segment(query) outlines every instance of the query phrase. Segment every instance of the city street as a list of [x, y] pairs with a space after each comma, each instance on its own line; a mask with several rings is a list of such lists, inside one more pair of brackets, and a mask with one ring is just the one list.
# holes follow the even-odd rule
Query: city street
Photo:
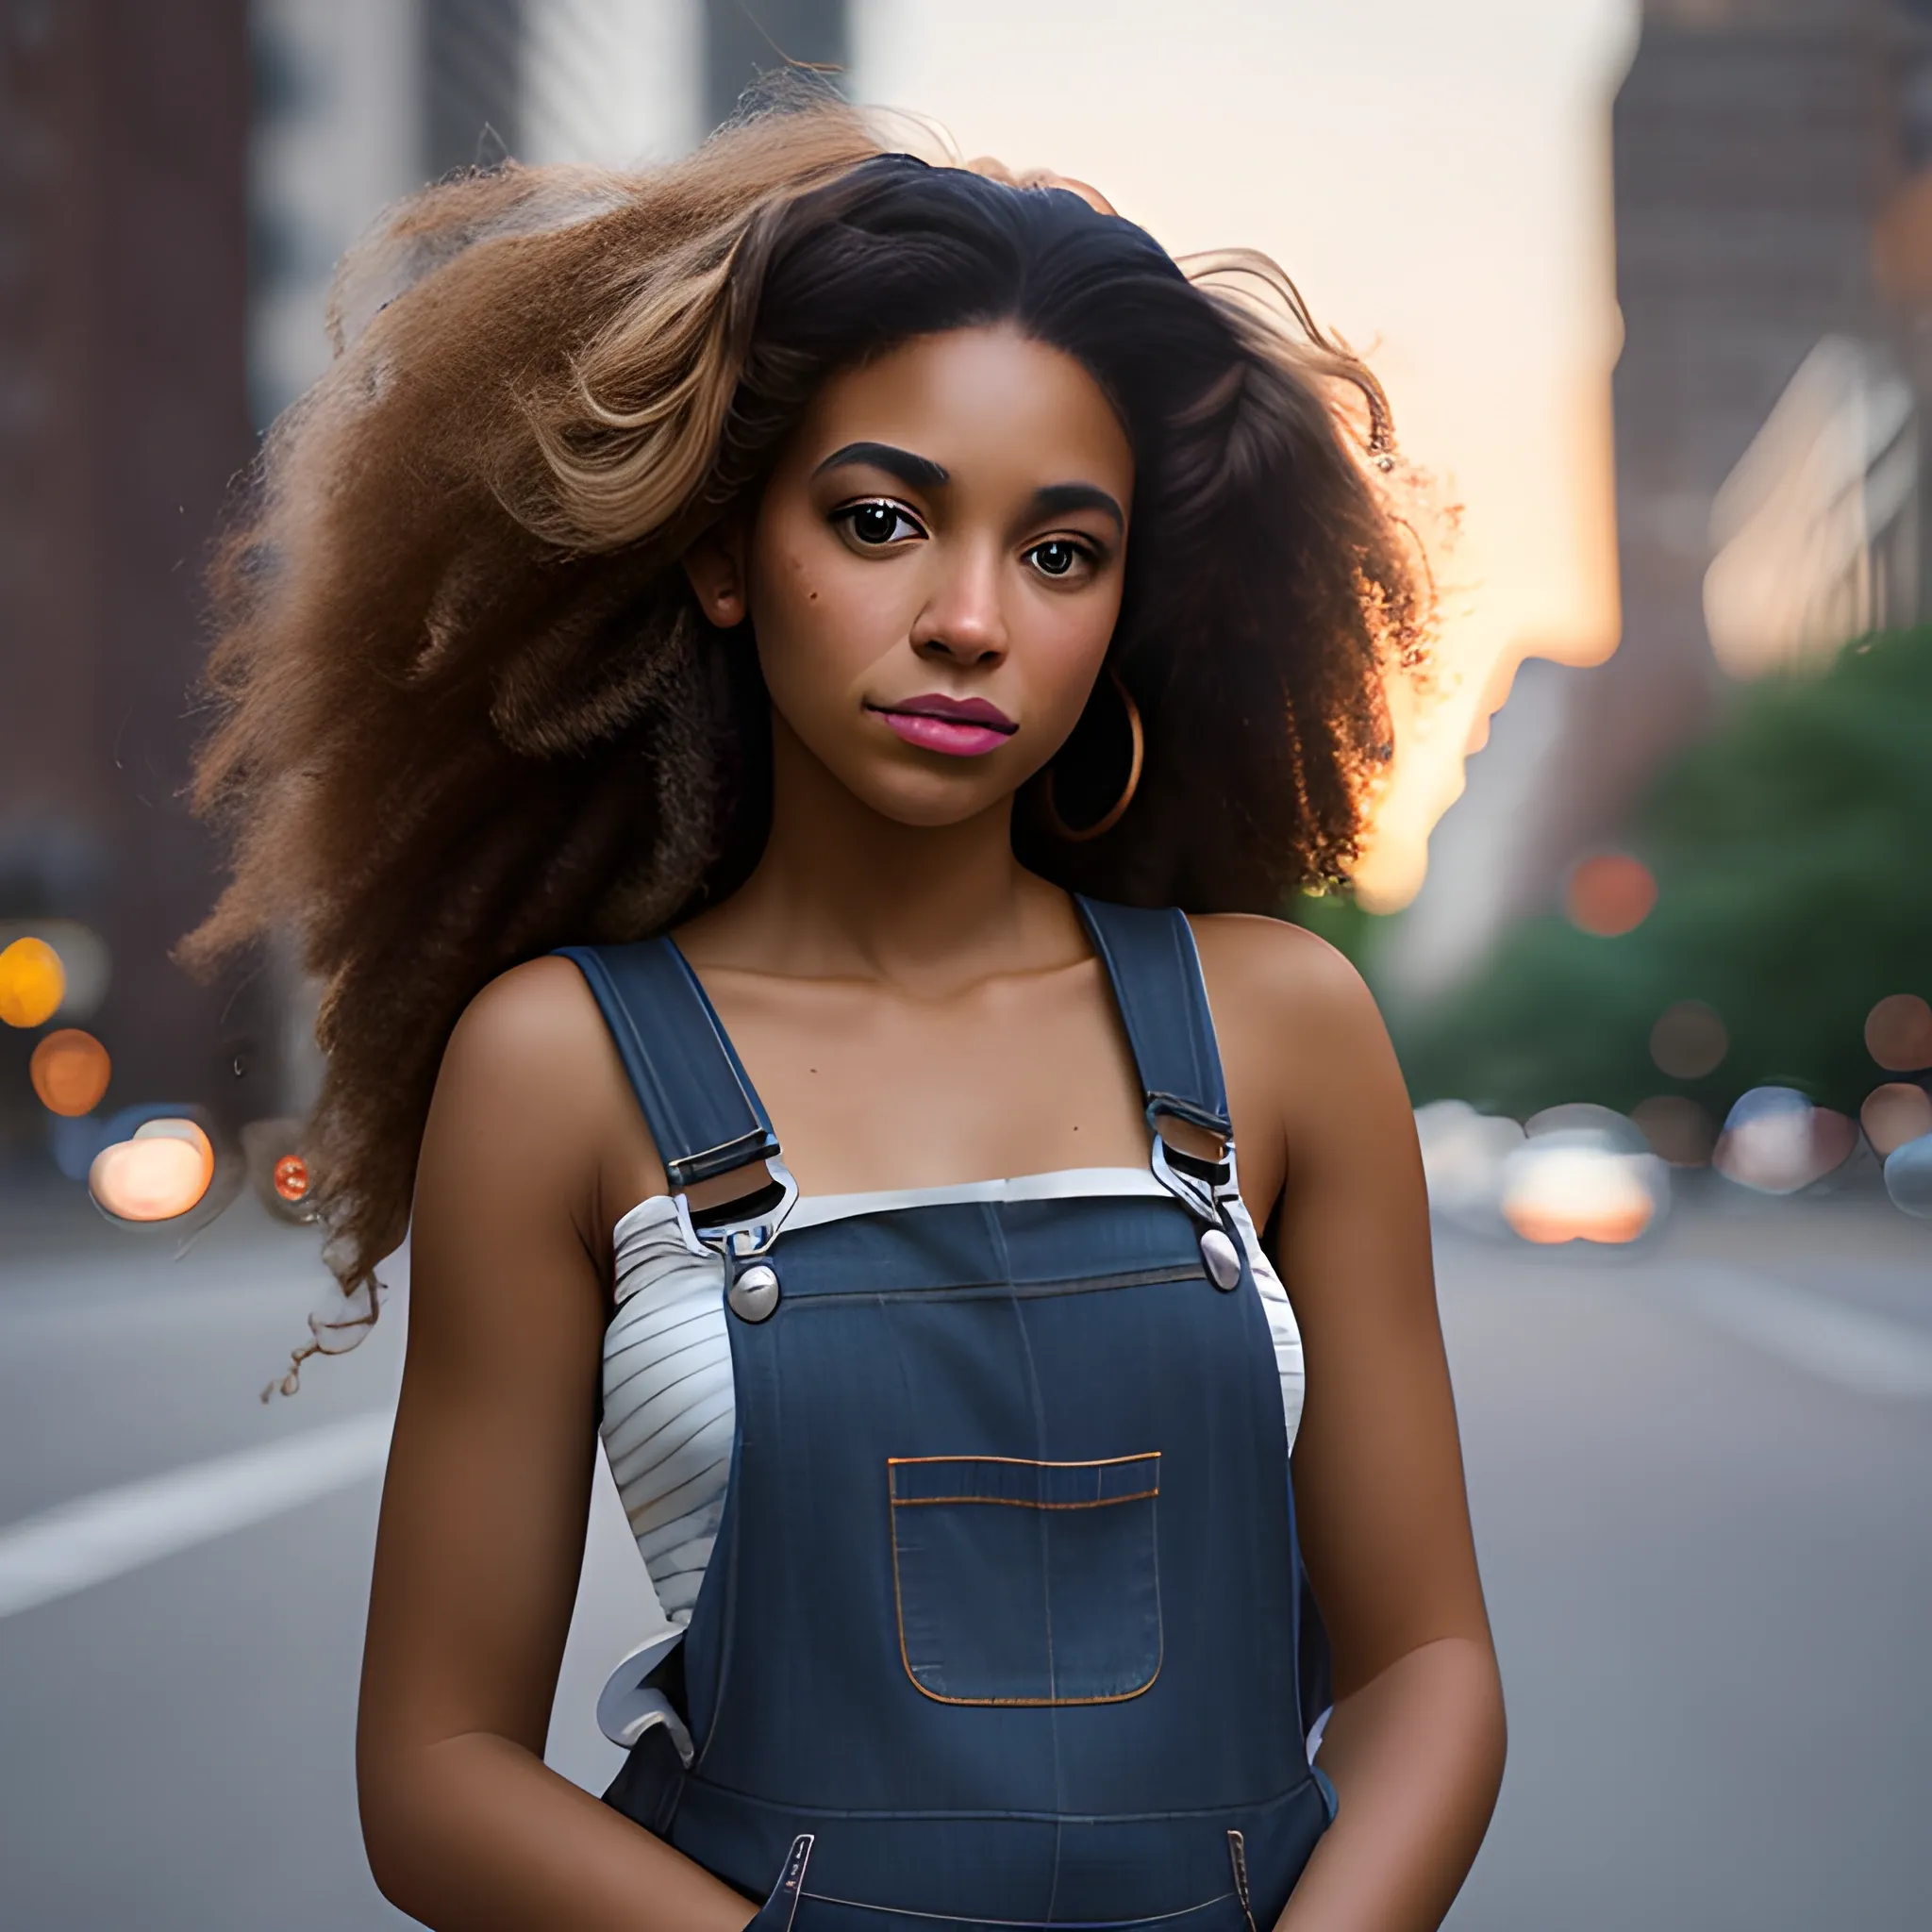
[[[1442, 1232], [1439, 1273], [1482, 1553], [1510, 1702], [1511, 1764], [1495, 1828], [1451, 1923], [1460, 1932], [1813, 1932], [1827, 1925], [1900, 1932], [1932, 1924], [1932, 1840], [1920, 1816], [1932, 1780], [1932, 1231], [1869, 1201], [1744, 1202], [1689, 1207], [1643, 1251], [1545, 1256]], [[351, 1932], [406, 1922], [375, 1893], [359, 1852], [351, 1773], [353, 1700], [380, 1457], [379, 1418], [393, 1399], [403, 1329], [399, 1302], [361, 1352], [308, 1365], [299, 1398], [259, 1406], [321, 1280], [310, 1240], [242, 1204], [178, 1262], [166, 1240], [138, 1241], [57, 1209], [0, 1216], [0, 1921], [12, 1932]], [[589, 1783], [615, 1762], [588, 1723], [595, 1682], [649, 1615], [620, 1518], [600, 1517], [552, 1756]], [[149, 1561], [115, 1568], [114, 1537], [147, 1536]]]

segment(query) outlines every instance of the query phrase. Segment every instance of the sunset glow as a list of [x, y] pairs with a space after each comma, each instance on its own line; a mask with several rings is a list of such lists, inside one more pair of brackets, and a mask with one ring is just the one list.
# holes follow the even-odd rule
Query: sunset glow
[[[1632, 41], [1636, 9], [1623, 0], [1577, 0], [1563, 8], [1503, 0], [1450, 9], [1391, 0], [1330, 9], [1266, 8], [1210, 0], [1179, 11], [1152, 0], [1118, 0], [1099, 31], [1089, 13], [986, 0], [969, 9], [928, 0], [861, 0], [855, 11], [856, 92], [868, 102], [920, 110], [949, 131], [960, 150], [1080, 176], [1179, 255], [1231, 244], [1258, 246], [1281, 261], [1322, 321], [1366, 356], [1390, 391], [1405, 455], [1435, 477], [1435, 508], [1424, 520], [1441, 591], [1441, 629], [1429, 690], [1395, 689], [1396, 759], [1356, 883], [1364, 906], [1392, 911], [1421, 886], [1430, 828], [1463, 789], [1462, 766], [1526, 655], [1591, 664], [1615, 648], [1618, 622], [1610, 473], [1608, 375], [1619, 345], [1609, 242], [1608, 100]], [[1376, 49], [1400, 42], [1401, 61], [1378, 60]]]

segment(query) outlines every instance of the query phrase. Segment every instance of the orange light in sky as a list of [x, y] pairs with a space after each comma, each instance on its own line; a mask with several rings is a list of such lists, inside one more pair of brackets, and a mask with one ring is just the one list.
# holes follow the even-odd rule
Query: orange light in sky
[[37, 1043], [30, 1059], [30, 1077], [36, 1094], [50, 1111], [65, 1117], [78, 1117], [90, 1112], [107, 1091], [111, 1073], [111, 1060], [105, 1047], [92, 1035], [78, 1028], [62, 1028], [47, 1035]]
[[58, 955], [51, 945], [37, 937], [25, 935], [0, 951], [0, 1022], [18, 1028], [34, 1028], [45, 1023], [58, 1009], [66, 990], [66, 974]]
[[1566, 911], [1572, 923], [1584, 931], [1599, 937], [1617, 937], [1639, 926], [1655, 907], [1657, 891], [1653, 874], [1639, 859], [1624, 854], [1602, 854], [1580, 862], [1571, 874], [1566, 891]]

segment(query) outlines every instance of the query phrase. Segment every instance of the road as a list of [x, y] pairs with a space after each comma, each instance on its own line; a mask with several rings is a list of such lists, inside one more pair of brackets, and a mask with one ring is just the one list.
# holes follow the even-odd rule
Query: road
[[[1442, 1232], [1438, 1268], [1481, 1551], [1510, 1703], [1512, 1758], [1495, 1826], [1450, 1924], [1458, 1932], [1625, 1932], [1637, 1925], [1714, 1932], [1917, 1932], [1932, 1920], [1932, 1840], [1920, 1816], [1932, 1781], [1932, 1231], [1865, 1201], [1688, 1208], [1652, 1248], [1620, 1255], [1536, 1255]], [[275, 1228], [244, 1203], [177, 1260], [164, 1236], [141, 1241], [55, 1213], [0, 1218], [0, 1923], [14, 1932], [352, 1932], [408, 1924], [376, 1895], [360, 1857], [351, 1776], [352, 1704], [376, 1497], [380, 1423], [400, 1372], [400, 1307], [355, 1356], [310, 1365], [300, 1396], [263, 1407], [255, 1398], [302, 1328], [321, 1274], [307, 1236]], [[553, 1738], [553, 1762], [593, 1784], [615, 1760], [588, 1721], [594, 1683], [650, 1612], [609, 1495], [604, 1495]]]

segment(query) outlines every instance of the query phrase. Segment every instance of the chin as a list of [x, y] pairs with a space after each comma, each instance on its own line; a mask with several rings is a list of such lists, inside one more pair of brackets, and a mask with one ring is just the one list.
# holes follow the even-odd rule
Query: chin
[[1000, 804], [1008, 795], [1004, 789], [931, 782], [915, 785], [889, 783], [853, 790], [872, 810], [890, 821], [914, 828], [941, 829], [970, 821]]

